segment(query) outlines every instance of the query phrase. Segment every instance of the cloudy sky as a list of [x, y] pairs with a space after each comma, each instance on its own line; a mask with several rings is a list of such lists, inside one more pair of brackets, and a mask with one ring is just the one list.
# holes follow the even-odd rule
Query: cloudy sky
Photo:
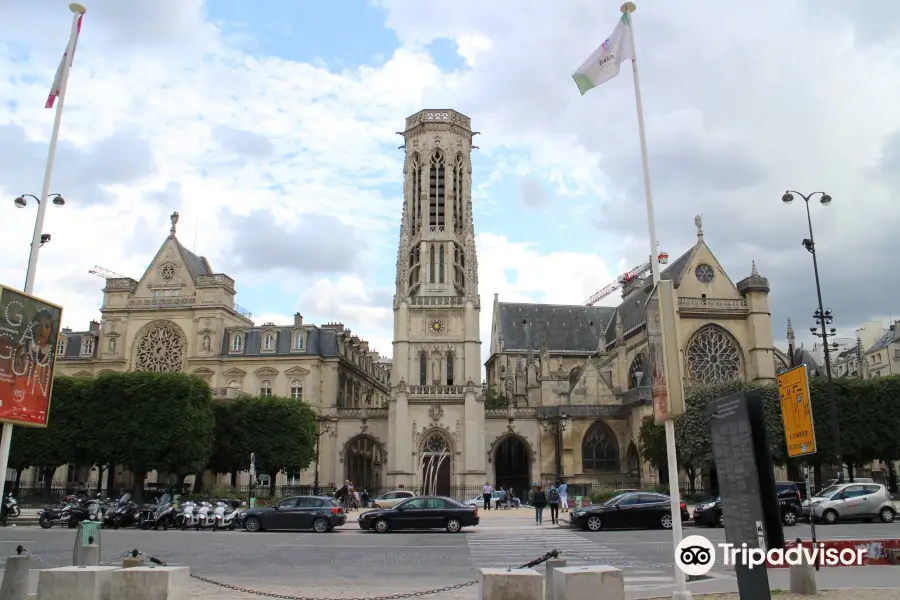
[[[340, 320], [390, 355], [391, 311], [401, 200], [401, 130], [405, 117], [423, 108], [454, 108], [471, 117], [478, 136], [474, 178], [485, 354], [493, 299], [576, 304], [645, 258], [648, 248], [631, 70], [580, 98], [570, 74], [611, 32], [619, 16], [619, 0], [574, 0], [552, 4], [536, 0], [376, 0], [240, 2], [236, 0], [90, 0], [70, 82], [52, 191], [66, 196], [65, 208], [48, 207], [45, 230], [53, 240], [41, 250], [36, 292], [66, 307], [66, 324], [79, 330], [99, 314], [103, 281], [87, 272], [94, 264], [138, 279], [169, 231], [168, 214], [180, 212], [179, 239], [238, 281], [239, 300], [259, 321], [285, 322], [297, 310], [310, 322]], [[802, 201], [785, 207], [779, 199], [786, 188], [831, 193], [832, 206], [812, 205], [825, 302], [845, 335], [865, 319], [898, 316], [897, 279], [890, 275], [900, 212], [895, 208], [900, 190], [900, 46], [900, 2], [869, 0], [866, 12], [842, 0], [762, 0], [752, 3], [638, 2], [635, 24], [661, 249], [676, 257], [695, 241], [694, 215], [702, 213], [706, 240], [735, 281], [749, 274], [752, 259], [771, 281], [775, 338], [782, 341], [787, 317], [805, 337], [816, 304], [811, 261], [799, 242], [808, 235]], [[35, 0], [5, 6], [0, 40], [0, 282], [19, 287], [24, 278], [35, 208], [15, 209], [11, 199], [22, 193], [39, 194], [54, 111], [42, 108], [72, 22], [64, 0]]]

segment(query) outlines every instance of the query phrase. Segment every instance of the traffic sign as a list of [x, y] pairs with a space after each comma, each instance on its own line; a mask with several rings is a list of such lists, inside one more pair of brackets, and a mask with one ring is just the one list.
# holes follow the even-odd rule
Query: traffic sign
[[809, 390], [809, 385], [807, 367], [804, 365], [787, 371], [777, 376], [778, 387], [780, 398], [788, 454], [791, 458], [815, 454], [817, 450], [812, 409]]

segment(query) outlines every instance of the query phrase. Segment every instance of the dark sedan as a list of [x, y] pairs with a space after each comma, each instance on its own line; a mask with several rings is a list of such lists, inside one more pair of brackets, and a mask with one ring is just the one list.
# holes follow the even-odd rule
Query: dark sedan
[[388, 509], [375, 509], [361, 514], [358, 520], [360, 529], [384, 533], [394, 530], [446, 529], [449, 533], [458, 533], [463, 527], [479, 525], [478, 507], [467, 506], [447, 497], [431, 496], [420, 496], [408, 500]]
[[[649, 492], [625, 493], [614, 497], [601, 504], [577, 509], [571, 513], [570, 524], [591, 531], [598, 531], [602, 529], [625, 528], [656, 528], [671, 529], [673, 522], [671, 512], [671, 499], [666, 495]], [[680, 517], [683, 522], [690, 519], [685, 503], [680, 503]]]
[[300, 496], [287, 498], [270, 507], [261, 507], [248, 510], [243, 516], [244, 528], [250, 532], [257, 532], [267, 530], [303, 530], [310, 529], [318, 533], [328, 532], [346, 523], [346, 515], [340, 505], [330, 497], [310, 496]]

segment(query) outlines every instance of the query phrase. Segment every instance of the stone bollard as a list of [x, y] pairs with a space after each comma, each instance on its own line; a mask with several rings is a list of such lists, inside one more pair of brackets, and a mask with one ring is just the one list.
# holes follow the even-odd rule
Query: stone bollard
[[37, 600], [110, 600], [111, 576], [118, 567], [106, 566], [69, 566], [40, 571], [38, 585]]
[[554, 600], [625, 600], [625, 585], [622, 571], [610, 566], [605, 565], [601, 566], [567, 567], [556, 569], [553, 576], [554, 580]]
[[482, 600], [543, 600], [543, 579], [540, 573], [533, 569], [516, 569], [510, 570], [499, 568], [482, 568], [481, 576]]
[[16, 555], [7, 558], [6, 564], [3, 576], [2, 586], [0, 586], [0, 600], [25, 600], [28, 594], [30, 569], [31, 565], [31, 557], [26, 555]]
[[150, 566], [141, 566], [114, 571], [112, 579], [112, 589], [110, 600], [189, 600], [190, 571], [188, 567]]
[[128, 568], [139, 567], [144, 566], [144, 558], [140, 555], [135, 556], [130, 556], [124, 559], [123, 562], [122, 568]]
[[78, 554], [80, 562], [79, 566], [99, 566], [100, 560], [100, 547], [94, 543], [89, 545], [83, 545]]
[[815, 568], [811, 561], [807, 558], [801, 547], [801, 540], [797, 537], [795, 548], [799, 549], [800, 559], [800, 564], [790, 565], [789, 569], [790, 585], [790, 592], [801, 595], [817, 595], [817, 587], [815, 575]]
[[553, 585], [554, 569], [566, 567], [567, 563], [565, 559], [559, 558], [551, 558], [545, 562], [545, 574], [544, 578], [545, 584], [545, 600], [555, 600], [555, 591]]

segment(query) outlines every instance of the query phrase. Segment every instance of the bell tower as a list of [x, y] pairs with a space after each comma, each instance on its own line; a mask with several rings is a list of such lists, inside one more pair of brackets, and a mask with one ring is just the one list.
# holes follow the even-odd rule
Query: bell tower
[[[480, 389], [481, 374], [480, 303], [471, 192], [471, 157], [473, 133], [470, 118], [452, 110], [423, 110], [407, 118], [404, 132], [404, 200], [401, 223], [394, 302], [393, 389], [390, 411], [391, 446], [389, 472], [395, 483], [418, 487], [416, 479], [423, 450], [422, 427], [431, 421], [435, 431], [446, 430], [452, 456], [449, 486], [480, 482], [484, 476], [484, 412]], [[441, 410], [432, 409], [431, 415], [441, 414], [441, 419], [429, 418], [429, 406], [439, 406]]]

